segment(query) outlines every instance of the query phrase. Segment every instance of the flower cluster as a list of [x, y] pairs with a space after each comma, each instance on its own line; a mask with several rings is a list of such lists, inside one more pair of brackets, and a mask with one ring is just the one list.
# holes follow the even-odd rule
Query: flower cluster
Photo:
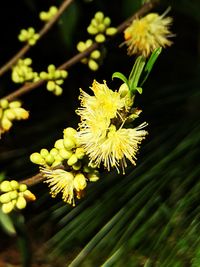
[[48, 72], [44, 72], [44, 71], [39, 74], [41, 75], [39, 75], [41, 79], [49, 81], [47, 83], [47, 90], [53, 92], [54, 94], [58, 96], [61, 95], [63, 90], [60, 85], [61, 85], [64, 83], [64, 79], [67, 78], [68, 74], [68, 72], [64, 70], [60, 70], [56, 69], [56, 67], [52, 64], [48, 66]]
[[35, 45], [40, 36], [38, 35], [40, 34], [36, 33], [34, 28], [33, 27], [29, 27], [26, 31], [26, 29], [23, 29], [21, 30], [19, 35], [18, 36], [19, 41], [24, 42], [28, 42], [28, 44], [32, 46]]
[[1, 99], [3, 100], [0, 100], [0, 133], [3, 133], [7, 131], [11, 128], [13, 124], [12, 121], [15, 120], [19, 120], [26, 119], [29, 117], [29, 113], [25, 109], [21, 107], [21, 102], [19, 101], [15, 101], [9, 102], [9, 101], [5, 99]]
[[51, 6], [47, 12], [43, 11], [40, 12], [39, 17], [42, 21], [46, 21], [45, 22], [50, 20], [55, 16], [58, 11], [58, 8], [55, 6]]
[[88, 33], [92, 35], [95, 35], [95, 41], [99, 43], [103, 43], [106, 39], [105, 35], [106, 36], [110, 36], [116, 34], [117, 30], [116, 28], [112, 27], [110, 27], [111, 21], [112, 20], [108, 17], [105, 17], [103, 13], [103, 12], [98, 11], [100, 12], [96, 12], [96, 13], [90, 24], [87, 29]]
[[21, 184], [14, 180], [10, 181], [4, 180], [4, 181], [0, 183], [0, 202], [3, 213], [9, 213], [14, 209], [18, 209], [20, 210], [25, 208], [27, 204], [27, 201], [33, 201], [36, 199], [35, 195], [30, 192], [25, 184]]
[[126, 122], [135, 117], [139, 115], [137, 109], [132, 109], [133, 102], [134, 98], [125, 84], [117, 91], [113, 91], [109, 89], [105, 81], [101, 84], [94, 80], [91, 89], [95, 95], [92, 96], [81, 90], [80, 101], [81, 99], [81, 107], [76, 110], [81, 119], [79, 126], [80, 130], [78, 133], [78, 140], [83, 147], [90, 160], [90, 164], [99, 167], [102, 162], [104, 166], [110, 172], [111, 167], [115, 167], [119, 172], [120, 167], [124, 174], [125, 167], [127, 166], [126, 159], [132, 162], [131, 163], [135, 165], [136, 157], [141, 142], [147, 134], [147, 131], [142, 129], [148, 124], [144, 123], [135, 128], [128, 128]]
[[32, 64], [32, 59], [30, 58], [26, 58], [24, 59], [19, 59], [17, 63], [12, 68], [12, 81], [16, 83], [23, 83], [28, 81], [29, 82], [35, 82], [40, 79], [39, 78], [38, 73], [33, 71], [32, 67], [29, 66]]
[[169, 29], [172, 22], [172, 17], [165, 17], [165, 14], [161, 15], [161, 16], [156, 13], [151, 13], [140, 19], [139, 18], [132, 21], [132, 23], [125, 29], [124, 34], [125, 42], [128, 47], [128, 55], [139, 54], [144, 55], [142, 56], [148, 57], [151, 53], [155, 49], [159, 47], [164, 47], [169, 46], [173, 43], [166, 38], [173, 36]]
[[88, 160], [83, 149], [78, 142], [77, 135], [77, 131], [70, 127], [63, 130], [63, 138], [56, 141], [53, 148], [49, 151], [46, 149], [42, 149], [40, 153], [36, 152], [30, 155], [30, 160], [34, 163], [42, 166], [40, 170], [44, 177], [46, 177], [45, 182], [49, 184], [52, 197], [55, 197], [58, 193], [62, 192], [62, 197], [64, 201], [75, 206], [74, 193], [77, 198], [81, 198], [83, 196], [85, 187], [86, 187], [88, 182], [96, 182], [99, 178], [99, 174], [97, 170], [91, 166], [88, 166]]
[[[93, 71], [94, 71], [98, 70], [99, 66], [99, 61], [101, 57], [101, 52], [98, 50], [93, 50], [88, 57], [81, 60], [82, 63], [87, 64], [88, 64], [88, 67]], [[80, 52], [82, 52], [89, 48], [93, 43], [94, 42], [90, 39], [89, 38], [86, 42], [80, 41], [77, 45], [77, 50]]]

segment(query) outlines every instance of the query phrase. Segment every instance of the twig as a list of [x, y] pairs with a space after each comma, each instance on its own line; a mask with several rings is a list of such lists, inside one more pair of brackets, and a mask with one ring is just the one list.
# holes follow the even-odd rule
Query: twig
[[[64, 2], [62, 3], [54, 17], [43, 26], [43, 27], [39, 32], [39, 37], [40, 35], [39, 41], [42, 36], [43, 36], [49, 31], [52, 26], [58, 19], [65, 10], [73, 1], [74, 0], [64, 0]], [[31, 47], [29, 44], [26, 44], [22, 49], [13, 56], [5, 65], [0, 68], [0, 76], [1, 76], [7, 71], [16, 63], [18, 59], [25, 55], [27, 52]]]
[[[123, 31], [132, 20], [138, 17], [143, 15], [151, 10], [157, 3], [157, 1], [153, 1], [155, 2], [148, 3], [142, 6], [142, 8], [132, 16], [125, 21], [117, 27], [117, 33], [119, 33]], [[60, 69], [67, 69], [88, 55], [94, 50], [98, 47], [99, 43], [95, 43], [86, 50], [80, 53], [79, 53], [64, 63], [58, 68]], [[39, 81], [32, 84], [24, 86], [15, 92], [5, 97], [6, 99], [11, 100], [18, 96], [19, 96], [43, 84], [45, 82], [43, 81]], [[41, 173], [39, 173], [35, 175], [19, 182], [24, 183], [29, 186], [32, 186], [41, 182], [45, 180], [45, 176], [44, 178]], [[62, 168], [62, 166], [60, 167], [56, 167], [58, 168]]]
[[[155, 1], [143, 5], [136, 13], [121, 24], [117, 27], [117, 31], [115, 35], [113, 37], [122, 32], [132, 20], [145, 14], [151, 10], [158, 2], [159, 1]], [[82, 52], [77, 54], [67, 61], [58, 67], [58, 69], [65, 69], [65, 70], [72, 66], [87, 56], [94, 50], [98, 48], [99, 44], [97, 43], [93, 43], [88, 49]], [[45, 83], [45, 81], [44, 80], [40, 80], [40, 81], [32, 83], [27, 84], [22, 87], [18, 89], [14, 92], [4, 97], [4, 99], [6, 99], [9, 101], [15, 100], [14, 99], [23, 95], [32, 90]]]

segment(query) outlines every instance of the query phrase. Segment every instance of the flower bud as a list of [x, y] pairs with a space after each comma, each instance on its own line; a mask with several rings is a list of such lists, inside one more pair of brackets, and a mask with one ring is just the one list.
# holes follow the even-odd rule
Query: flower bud
[[111, 36], [116, 34], [117, 33], [117, 29], [114, 27], [110, 27], [106, 29], [106, 35]]
[[48, 154], [45, 158], [46, 163], [49, 165], [51, 165], [54, 161], [54, 157], [50, 154]]
[[99, 67], [97, 63], [95, 63], [97, 62], [91, 59], [88, 61], [88, 65], [90, 69], [94, 71], [98, 70]]
[[79, 147], [77, 149], [76, 147], [75, 155], [76, 155], [78, 159], [82, 159], [85, 155], [85, 150], [83, 148]]
[[104, 20], [104, 16], [103, 12], [99, 11], [98, 13], [97, 11], [94, 17], [98, 22], [102, 22], [103, 18]]
[[86, 179], [84, 175], [80, 173], [78, 174], [74, 177], [74, 188], [78, 191], [80, 191], [84, 189], [87, 185]]
[[56, 156], [59, 152], [56, 148], [52, 148], [50, 151], [50, 153], [52, 156]]
[[15, 189], [14, 191], [9, 192], [10, 196], [11, 201], [12, 200], [17, 198], [18, 197], [18, 193]]
[[55, 83], [54, 81], [48, 81], [47, 86], [47, 90], [50, 91], [54, 91], [55, 89], [56, 84]]
[[101, 55], [101, 54], [99, 50], [95, 50], [90, 54], [91, 58], [95, 59], [99, 59]]
[[89, 25], [87, 28], [87, 32], [92, 35], [94, 35], [98, 33], [98, 29], [94, 26], [93, 25]]
[[44, 148], [40, 150], [40, 155], [44, 158], [49, 155], [49, 151], [46, 149]]
[[4, 99], [0, 100], [0, 106], [4, 109], [6, 109], [7, 108], [9, 103], [7, 99]]
[[8, 118], [8, 120], [14, 120], [15, 118], [15, 113], [11, 110], [13, 109], [7, 109], [6, 111], [5, 109], [4, 116]]
[[0, 186], [0, 190], [3, 192], [8, 192], [12, 190], [12, 188], [10, 183], [11, 182], [6, 180], [2, 182], [1, 182]]
[[2, 212], [6, 214], [10, 213], [13, 209], [14, 208], [14, 204], [11, 202], [9, 202], [2, 205]]
[[1, 204], [6, 203], [7, 203], [11, 201], [10, 193], [12, 192], [8, 192], [6, 193], [5, 193], [1, 195], [0, 196], [0, 203], [3, 203]]
[[9, 119], [4, 116], [3, 117], [1, 121], [1, 125], [3, 129], [3, 130], [7, 131], [12, 127], [12, 123]]
[[26, 206], [26, 200], [23, 196], [19, 196], [16, 203], [16, 207], [21, 210], [22, 208], [23, 210]]
[[72, 156], [73, 152], [71, 151], [66, 150], [66, 149], [63, 148], [59, 150], [59, 155], [64, 159], [68, 159]]
[[20, 184], [19, 187], [19, 191], [22, 192], [26, 191], [27, 189], [27, 185], [25, 184]]
[[36, 199], [35, 195], [31, 192], [32, 191], [27, 190], [23, 193], [23, 195], [27, 202], [28, 201], [35, 201]]
[[13, 190], [15, 190], [19, 188], [19, 183], [17, 181], [13, 180], [10, 181], [10, 186], [11, 186]]
[[75, 154], [74, 154], [68, 159], [67, 163], [70, 167], [71, 166], [77, 163], [78, 160]]
[[97, 171], [90, 173], [87, 175], [87, 179], [88, 178], [90, 182], [94, 182], [98, 181], [100, 177], [99, 176], [99, 172]]
[[76, 145], [73, 139], [71, 138], [64, 138], [64, 142], [63, 140], [64, 145], [67, 150], [71, 150], [71, 149], [75, 148]]
[[82, 166], [82, 165], [81, 161], [79, 161], [73, 165], [72, 164], [72, 168], [76, 171], [80, 170]]
[[64, 140], [62, 139], [60, 139], [56, 141], [54, 145], [55, 148], [59, 149], [64, 148]]
[[40, 165], [44, 165], [45, 163], [45, 162], [44, 158], [41, 156], [42, 155], [37, 152], [33, 153], [30, 155], [30, 161], [36, 164]]
[[74, 128], [70, 127], [66, 127], [68, 128], [64, 129], [63, 134], [64, 132], [64, 138], [67, 137], [74, 137], [77, 133], [77, 132]]
[[106, 39], [104, 35], [102, 34], [97, 34], [95, 37], [95, 41], [99, 43], [103, 43]]

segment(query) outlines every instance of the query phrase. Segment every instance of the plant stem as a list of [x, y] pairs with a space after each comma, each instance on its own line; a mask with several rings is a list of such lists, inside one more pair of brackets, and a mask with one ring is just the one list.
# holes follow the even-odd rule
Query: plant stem
[[[113, 35], [113, 37], [122, 32], [127, 26], [130, 22], [138, 17], [143, 15], [150, 11], [158, 2], [159, 1], [154, 1], [143, 5], [135, 14], [126, 20], [121, 24], [117, 27], [117, 31], [115, 35]], [[67, 70], [68, 69], [72, 66], [74, 65], [82, 59], [87, 56], [93, 51], [98, 48], [99, 44], [97, 43], [93, 43], [88, 49], [82, 52], [77, 54], [64, 63], [57, 68], [59, 69], [63, 69]], [[23, 95], [32, 90], [45, 83], [44, 79], [39, 81], [27, 84], [18, 89], [14, 92], [4, 97], [4, 99], [6, 99], [9, 101], [15, 100], [14, 99]]]
[[[65, 10], [73, 1], [74, 0], [64, 0], [62, 4], [60, 6], [57, 12], [53, 18], [45, 24], [41, 30], [40, 29], [39, 34], [40, 38], [39, 39], [47, 33], [53, 25], [59, 18], [61, 15]], [[31, 47], [31, 45], [27, 44], [25, 46], [21, 48], [21, 50], [14, 55], [5, 65], [0, 68], [0, 76], [1, 76], [13, 66], [17, 61], [19, 59], [24, 56]]]

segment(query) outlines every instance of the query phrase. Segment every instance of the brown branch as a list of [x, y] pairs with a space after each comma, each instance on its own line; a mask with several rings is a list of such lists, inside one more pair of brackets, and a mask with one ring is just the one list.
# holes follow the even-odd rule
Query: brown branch
[[[143, 5], [136, 13], [121, 24], [117, 27], [117, 32], [113, 37], [122, 32], [127, 26], [130, 22], [138, 17], [142, 16], [148, 12], [154, 7], [155, 7], [158, 2], [159, 1], [154, 1]], [[93, 43], [88, 49], [82, 52], [77, 54], [67, 61], [58, 67], [58, 69], [64, 69], [66, 70], [87, 56], [94, 50], [98, 48], [99, 44], [97, 43]], [[45, 83], [46, 82], [42, 80], [37, 82], [27, 84], [22, 87], [18, 89], [14, 92], [4, 97], [4, 99], [6, 99], [9, 101], [11, 101], [18, 97], [23, 95], [32, 90]]]
[[[39, 37], [40, 35], [39, 41], [42, 36], [43, 36], [48, 32], [53, 25], [58, 19], [65, 10], [73, 1], [74, 0], [64, 0], [64, 2], [62, 3], [54, 17], [43, 26], [43, 27], [39, 32]], [[7, 71], [16, 63], [18, 59], [25, 55], [27, 52], [31, 47], [31, 45], [27, 44], [22, 48], [22, 49], [13, 56], [5, 65], [0, 68], [0, 76], [1, 76]]]

